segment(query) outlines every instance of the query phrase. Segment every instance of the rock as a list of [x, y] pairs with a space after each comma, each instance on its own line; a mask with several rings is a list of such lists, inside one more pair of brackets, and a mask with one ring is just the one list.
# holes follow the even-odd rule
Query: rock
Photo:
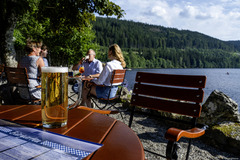
[[240, 154], [240, 117], [238, 109], [238, 104], [229, 97], [222, 92], [218, 91], [219, 90], [214, 90], [208, 98], [204, 105], [203, 106], [201, 116], [202, 117], [198, 118], [198, 123], [207, 124], [209, 127], [206, 131], [205, 135], [200, 138], [204, 141], [204, 142], [220, 149], [224, 151], [226, 151], [237, 154]]
[[120, 96], [122, 103], [122, 107], [125, 108], [129, 108], [130, 107], [130, 103], [132, 94], [132, 90], [129, 91], [127, 88], [128, 87], [123, 87], [122, 89], [121, 98]]
[[130, 103], [132, 94], [132, 90], [129, 91], [126, 87], [123, 87], [122, 89], [121, 96], [122, 97], [120, 97], [123, 102], [127, 102]]
[[239, 122], [240, 124], [240, 117], [238, 109], [238, 104], [229, 97], [222, 92], [217, 90], [214, 90], [210, 95], [207, 100], [204, 104], [202, 110], [201, 116], [202, 117], [198, 118], [198, 122], [201, 123], [209, 125], [212, 125], [219, 124], [226, 121], [237, 122]]
[[217, 125], [213, 126], [209, 129], [207, 130], [205, 134], [201, 139], [206, 143], [222, 150], [225, 151], [236, 154], [240, 155], [240, 134], [239, 136], [240, 130], [240, 123], [227, 122]]

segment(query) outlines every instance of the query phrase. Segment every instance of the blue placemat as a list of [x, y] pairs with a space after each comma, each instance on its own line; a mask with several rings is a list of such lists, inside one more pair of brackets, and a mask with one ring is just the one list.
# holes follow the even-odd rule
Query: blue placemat
[[58, 134], [37, 129], [24, 126], [11, 122], [3, 120], [0, 120], [0, 159], [38, 159], [36, 160], [45, 159], [43, 160], [52, 159], [62, 159], [66, 160], [75, 159], [82, 159], [98, 149], [103, 145], [101, 144], [95, 143], [74, 138]]

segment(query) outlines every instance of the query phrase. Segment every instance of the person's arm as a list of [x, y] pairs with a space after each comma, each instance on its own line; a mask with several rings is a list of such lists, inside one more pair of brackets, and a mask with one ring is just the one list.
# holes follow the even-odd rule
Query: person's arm
[[72, 67], [72, 70], [78, 70], [79, 66], [81, 66], [83, 62], [84, 58], [82, 58], [79, 62]]
[[79, 63], [75, 64], [72, 68], [72, 70], [77, 70], [78, 68], [78, 67], [82, 64]]
[[99, 77], [101, 72], [102, 72], [103, 69], [101, 61], [98, 61], [97, 65], [96, 70], [95, 69], [96, 74], [92, 74], [87, 77], [91, 78], [98, 78]]
[[41, 72], [41, 67], [42, 67], [46, 66], [44, 64], [43, 58], [41, 56], [37, 61], [36, 63], [40, 74]]
[[96, 73], [100, 73], [99, 74], [103, 71], [103, 66], [101, 61], [98, 61], [96, 72]]
[[98, 78], [100, 75], [100, 73], [96, 73], [98, 74], [94, 74], [87, 76], [90, 78]]
[[106, 80], [107, 79], [109, 74], [110, 74], [110, 69], [108, 65], [106, 65], [103, 70], [99, 76], [99, 78], [97, 79], [92, 80], [92, 82], [93, 82], [98, 85], [102, 85]]

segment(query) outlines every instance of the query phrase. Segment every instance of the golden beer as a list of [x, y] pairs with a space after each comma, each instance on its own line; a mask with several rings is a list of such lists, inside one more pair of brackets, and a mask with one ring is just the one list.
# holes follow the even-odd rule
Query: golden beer
[[65, 126], [67, 124], [68, 110], [68, 68], [66, 67], [42, 67], [41, 86], [42, 86], [41, 93], [41, 107], [42, 119], [43, 127], [48, 128], [56, 128]]

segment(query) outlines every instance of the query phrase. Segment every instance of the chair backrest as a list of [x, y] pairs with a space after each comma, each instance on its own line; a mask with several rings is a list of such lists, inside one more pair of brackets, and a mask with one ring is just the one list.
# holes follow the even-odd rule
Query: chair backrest
[[19, 68], [9, 67], [5, 67], [5, 71], [7, 79], [7, 81], [13, 85], [17, 85], [18, 87], [18, 84], [24, 84], [28, 85], [29, 83], [27, 72], [26, 68]]
[[204, 93], [203, 89], [205, 86], [206, 80], [206, 76], [196, 75], [188, 75], [160, 74], [154, 73], [138, 72], [135, 80], [136, 82], [134, 87], [131, 101], [131, 105], [157, 110], [185, 115], [193, 117], [199, 117], [201, 112], [202, 107], [201, 104], [203, 100]]
[[1, 75], [4, 70], [4, 65], [0, 64], [0, 73]]
[[2, 80], [4, 71], [4, 65], [0, 64], [0, 80]]
[[116, 69], [118, 70], [114, 70], [112, 74], [112, 79], [111, 77], [110, 83], [113, 85], [119, 84], [120, 86], [124, 81], [125, 77], [126, 69]]
[[20, 99], [21, 101], [26, 102], [31, 102], [33, 105], [35, 101], [40, 101], [38, 100], [32, 99], [31, 96], [29, 88], [29, 81], [28, 77], [27, 70], [26, 68], [19, 68], [9, 67], [5, 67], [5, 72], [7, 79], [9, 87], [10, 86], [15, 86], [17, 87], [26, 88], [26, 91], [27, 89], [29, 99]]

